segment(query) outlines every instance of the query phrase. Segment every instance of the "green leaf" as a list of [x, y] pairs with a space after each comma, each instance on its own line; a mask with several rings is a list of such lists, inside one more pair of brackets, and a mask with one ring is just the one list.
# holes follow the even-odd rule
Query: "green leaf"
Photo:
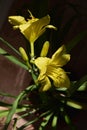
[[68, 114], [64, 115], [65, 119], [65, 121], [67, 124], [71, 124], [71, 121], [68, 115], [66, 115]]
[[10, 94], [1, 92], [0, 91], [0, 95], [10, 97], [15, 98], [17, 97]]
[[18, 106], [20, 102], [26, 95], [28, 93], [37, 87], [35, 86], [37, 85], [32, 85], [28, 87], [26, 89], [20, 93], [14, 102], [12, 107], [7, 116], [5, 128], [3, 129], [7, 129], [10, 122], [12, 118], [12, 117], [16, 111]]
[[72, 49], [78, 44], [76, 43], [78, 43], [87, 35], [87, 31], [83, 31], [85, 32], [81, 32], [69, 42], [68, 43], [67, 45], [66, 43], [66, 47], [68, 54], [71, 50]]
[[44, 117], [44, 119], [40, 125], [39, 130], [43, 130], [46, 126], [48, 123], [50, 119], [53, 114], [54, 113], [51, 113], [47, 115]]
[[82, 102], [83, 103], [72, 100], [67, 100], [66, 104], [71, 107], [76, 109], [80, 109], [87, 110], [87, 104]]
[[19, 51], [18, 51], [10, 44], [2, 38], [0, 36], [0, 41], [1, 41], [10, 48], [16, 53], [19, 55], [20, 55]]
[[71, 107], [77, 109], [82, 109], [82, 107], [78, 102], [71, 100], [69, 100], [69, 102], [68, 100], [66, 104]]
[[10, 104], [0, 101], [0, 106], [7, 107], [11, 107], [13, 105], [11, 104]]
[[10, 110], [0, 110], [0, 118], [5, 117], [6, 117], [9, 111]]
[[0, 48], [0, 55], [2, 55], [12, 62], [27, 70], [28, 70], [28, 67], [22, 62], [14, 56], [11, 55], [7, 53], [4, 49]]
[[59, 116], [55, 115], [53, 116], [52, 125], [52, 130], [56, 130], [57, 127], [58, 117]]
[[[8, 117], [7, 116], [9, 112], [9, 109], [7, 110], [0, 110], [0, 118], [4, 117]], [[26, 109], [25, 107], [20, 107], [22, 108], [17, 108], [15, 113], [23, 112], [27, 110]]]
[[70, 97], [73, 93], [77, 91], [79, 87], [80, 88], [87, 80], [87, 75], [86, 75], [83, 77], [78, 81], [77, 81], [70, 87], [66, 90], [67, 96]]
[[70, 129], [71, 130], [76, 130], [75, 126], [72, 124], [70, 117], [66, 114], [64, 116], [65, 122], [69, 125]]
[[28, 126], [36, 122], [41, 118], [42, 120], [42, 118], [50, 113], [50, 111], [47, 111], [45, 112], [40, 115], [35, 117], [35, 118], [28, 122], [22, 125], [18, 130], [22, 130]]
[[87, 81], [85, 81], [78, 89], [78, 91], [83, 91], [87, 90]]

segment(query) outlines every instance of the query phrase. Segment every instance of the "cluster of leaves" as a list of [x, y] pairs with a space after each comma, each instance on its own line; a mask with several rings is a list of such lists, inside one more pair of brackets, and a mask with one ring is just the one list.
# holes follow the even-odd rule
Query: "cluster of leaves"
[[[72, 86], [66, 91], [61, 91], [57, 90], [53, 92], [48, 92], [44, 93], [38, 96], [38, 100], [41, 100], [37, 103], [39, 104], [22, 104], [21, 102], [24, 100], [26, 100], [27, 95], [31, 94], [34, 90], [36, 93], [37, 89], [35, 84], [30, 86], [29, 86], [16, 97], [15, 98], [14, 96], [15, 100], [12, 106], [12, 104], [8, 104], [0, 102], [1, 105], [2, 103], [2, 106], [5, 106], [9, 108], [11, 110], [8, 110], [0, 111], [0, 117], [7, 116], [6, 124], [5, 128], [6, 130], [11, 120], [14, 113], [25, 112], [24, 115], [21, 115], [21, 118], [28, 116], [31, 114], [42, 113], [38, 116], [35, 116], [35, 120], [34, 118], [33, 120], [28, 122], [19, 128], [20, 130], [37, 121], [44, 118], [41, 123], [39, 128], [40, 130], [44, 129], [46, 125], [47, 125], [50, 120], [52, 121], [52, 128], [55, 129], [56, 129], [58, 121], [59, 115], [63, 116], [67, 124], [71, 126], [72, 130], [73, 128], [73, 126], [68, 115], [66, 111], [67, 106], [73, 107], [77, 109], [86, 109], [86, 104], [83, 104], [83, 102], [79, 102], [75, 100], [75, 96], [78, 89], [78, 93], [82, 91], [86, 90], [87, 84], [87, 75], [86, 75], [78, 81], [74, 82], [72, 82]], [[1, 48], [0, 49], [0, 54], [4, 56], [14, 63], [22, 67], [27, 70], [28, 69], [26, 65], [15, 57], [11, 55], [7, 52]], [[86, 32], [81, 32], [79, 35], [74, 38], [71, 42], [71, 45], [70, 42], [67, 46], [68, 51], [70, 51], [72, 47], [86, 35]], [[19, 54], [20, 53], [6, 41], [1, 38], [0, 39], [2, 41], [17, 53]], [[8, 96], [12, 97], [14, 97], [8, 94], [0, 93], [0, 95]], [[31, 102], [31, 98], [27, 99]], [[34, 112], [31, 112], [31, 110], [33, 111], [34, 109]], [[81, 96], [80, 98], [82, 98]]]

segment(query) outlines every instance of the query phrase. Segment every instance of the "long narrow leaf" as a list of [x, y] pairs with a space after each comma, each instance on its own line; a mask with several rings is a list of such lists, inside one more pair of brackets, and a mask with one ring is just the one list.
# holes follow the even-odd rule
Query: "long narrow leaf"
[[68, 100], [66, 103], [67, 105], [71, 107], [76, 109], [80, 109], [87, 110], [87, 104], [79, 102], [72, 100]]
[[70, 129], [71, 130], [76, 130], [76, 129], [72, 122], [71, 121], [70, 116], [69, 118], [68, 114], [64, 114], [64, 118], [66, 123], [69, 125]]
[[20, 102], [22, 97], [24, 97], [25, 93], [26, 95], [27, 93], [28, 92], [35, 88], [36, 86], [37, 85], [32, 85], [30, 86], [20, 93], [14, 102], [12, 108], [9, 112], [6, 120], [6, 124], [4, 130], [6, 130], [7, 129], [10, 122], [12, 118], [12, 117], [16, 111], [17, 108]]
[[[0, 110], [0, 118], [4, 117], [8, 117], [7, 116], [9, 112], [9, 109], [7, 110]], [[17, 108], [15, 113], [23, 112], [27, 110], [26, 109], [25, 107], [20, 107], [22, 108]]]
[[87, 89], [87, 81], [85, 81], [78, 89], [78, 91], [86, 91]]
[[36, 116], [35, 119], [32, 120], [23, 125], [19, 128], [18, 129], [18, 130], [22, 130], [28, 126], [36, 122], [41, 118], [49, 114], [50, 112], [51, 111], [47, 111], [43, 113], [39, 116]]
[[87, 34], [87, 31], [83, 31], [85, 32], [81, 32], [74, 38], [69, 42], [68, 43], [67, 45], [66, 43], [67, 52], [69, 53], [71, 50], [72, 49], [84, 38]]
[[0, 36], [0, 41], [1, 41], [10, 48], [19, 55], [20, 55], [19, 51], [18, 51], [10, 44], [2, 38]]
[[55, 130], [56, 130], [57, 126], [58, 119], [58, 115], [54, 115], [52, 122], [52, 129]]
[[36, 117], [36, 118], [32, 120], [25, 124], [24, 124], [19, 128], [18, 129], [18, 130], [22, 130], [26, 128], [28, 126], [34, 123], [40, 119]]
[[44, 129], [48, 123], [50, 119], [53, 114], [54, 113], [50, 113], [50, 114], [44, 117], [44, 121], [42, 121], [42, 123], [40, 125], [39, 130], [44, 130]]
[[0, 55], [3, 55], [4, 56], [9, 60], [14, 63], [27, 70], [28, 70], [28, 67], [22, 62], [14, 56], [11, 55], [7, 53], [4, 49], [0, 48]]
[[69, 88], [68, 88], [66, 92], [67, 92], [67, 96], [71, 96], [79, 87], [80, 89], [80, 85], [81, 87], [83, 83], [84, 84], [87, 80], [87, 75], [86, 75], [83, 77], [73, 85]]
[[0, 110], [0, 118], [5, 117], [6, 117], [9, 111], [10, 110]]
[[10, 94], [1, 92], [0, 91], [0, 95], [8, 97], [16, 98], [17, 97]]
[[13, 105], [11, 104], [10, 104], [0, 101], [0, 106], [7, 107], [9, 107]]

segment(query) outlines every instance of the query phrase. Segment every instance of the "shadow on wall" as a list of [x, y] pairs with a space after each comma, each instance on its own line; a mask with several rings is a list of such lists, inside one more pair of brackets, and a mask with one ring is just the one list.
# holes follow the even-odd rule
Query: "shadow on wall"
[[10, 0], [4, 0], [6, 1], [0, 0], [0, 29], [1, 29], [5, 21], [8, 14], [9, 9], [13, 3], [14, 1], [15, 0], [8, 1]]

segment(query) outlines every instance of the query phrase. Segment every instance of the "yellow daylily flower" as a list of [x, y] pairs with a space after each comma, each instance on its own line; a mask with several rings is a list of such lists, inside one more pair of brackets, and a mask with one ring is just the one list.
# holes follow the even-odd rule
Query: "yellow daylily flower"
[[50, 16], [48, 15], [39, 19], [34, 17], [31, 12], [29, 12], [30, 14], [30, 19], [26, 20], [25, 19], [24, 17], [20, 16], [9, 16], [8, 19], [11, 24], [15, 26], [12, 27], [15, 29], [19, 28], [21, 32], [26, 38], [30, 43], [34, 43], [38, 38], [39, 36], [43, 34], [46, 30], [46, 28], [51, 28], [55, 29], [57, 28], [52, 25], [48, 25], [50, 22]]
[[38, 82], [41, 84], [40, 91], [46, 91], [50, 89], [51, 87], [51, 83], [50, 79], [52, 79], [54, 86], [57, 87], [62, 88], [60, 87], [68, 88], [70, 85], [70, 81], [66, 73], [61, 67], [65, 65], [70, 59], [70, 55], [68, 54], [66, 54], [66, 50], [64, 45], [62, 45], [52, 56], [51, 58], [43, 57], [39, 57], [36, 59], [35, 60], [35, 64], [38, 68], [40, 72], [39, 76], [38, 77]]
[[52, 25], [48, 25], [50, 22], [50, 16], [48, 15], [39, 19], [34, 17], [30, 11], [29, 10], [30, 15], [30, 19], [25, 20], [25, 18], [21, 16], [9, 16], [8, 19], [11, 24], [12, 24], [14, 29], [20, 28], [19, 29], [21, 32], [30, 43], [31, 51], [31, 57], [34, 57], [34, 43], [46, 30], [46, 28], [50, 28], [50, 29], [52, 28], [56, 30], [56, 29], [57, 28]]
[[50, 20], [50, 16], [48, 15], [40, 19], [38, 19], [38, 20], [34, 22], [23, 31], [24, 36], [31, 42], [29, 43], [34, 43], [38, 38], [38, 37], [44, 33], [46, 29], [46, 25], [49, 24]]
[[10, 16], [8, 17], [8, 21], [12, 24], [14, 29], [18, 29], [18, 27], [23, 35], [24, 33], [23, 34], [24, 30], [25, 30], [34, 22], [38, 20], [38, 18], [35, 18], [30, 11], [28, 11], [30, 15], [30, 19], [24, 20], [26, 19], [22, 16]]

